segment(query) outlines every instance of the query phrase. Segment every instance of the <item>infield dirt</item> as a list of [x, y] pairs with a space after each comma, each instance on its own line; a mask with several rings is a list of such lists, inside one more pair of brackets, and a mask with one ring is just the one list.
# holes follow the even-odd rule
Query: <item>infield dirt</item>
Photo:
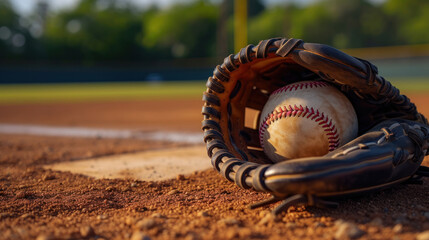
[[[310, 207], [292, 207], [275, 219], [269, 217], [268, 211], [276, 205], [254, 210], [247, 209], [249, 204], [267, 198], [268, 194], [244, 190], [229, 182], [213, 170], [197, 171], [189, 175], [178, 175], [171, 179], [160, 181], [141, 181], [134, 179], [96, 179], [82, 175], [43, 169], [44, 165], [126, 153], [192, 146], [185, 143], [123, 139], [56, 137], [0, 134], [0, 239], [216, 239], [416, 239], [421, 240], [429, 238], [429, 180], [425, 179], [423, 185], [401, 185], [381, 192], [352, 199], [342, 199], [337, 209], [321, 209]], [[202, 102], [198, 99], [184, 100], [130, 101], [107, 102], [0, 105], [0, 123], [29, 124], [60, 126], [80, 126], [101, 128], [200, 132]], [[411, 95], [421, 112], [429, 116], [428, 95]], [[423, 165], [429, 165], [427, 157]]]

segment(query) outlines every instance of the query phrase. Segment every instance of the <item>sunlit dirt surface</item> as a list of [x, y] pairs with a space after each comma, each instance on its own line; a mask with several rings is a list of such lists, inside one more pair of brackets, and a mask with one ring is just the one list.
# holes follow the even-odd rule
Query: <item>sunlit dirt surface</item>
[[[312, 207], [291, 207], [275, 220], [266, 215], [277, 204], [254, 210], [248, 209], [248, 205], [269, 197], [267, 193], [257, 193], [251, 190], [244, 190], [229, 182], [213, 170], [197, 171], [187, 175], [178, 175], [169, 180], [157, 181], [140, 181], [133, 179], [97, 179], [78, 174], [45, 170], [42, 165], [74, 161], [117, 154], [189, 146], [191, 144], [125, 139], [81, 138], [0, 134], [0, 239], [240, 239], [425, 239], [424, 232], [429, 229], [429, 179], [425, 179], [423, 185], [400, 185], [384, 191], [356, 198], [339, 200], [340, 206], [335, 209], [320, 209]], [[186, 100], [100, 102], [87, 103], [7, 105], [0, 106], [0, 123], [38, 124], [43, 125], [98, 127], [102, 128], [186, 131], [196, 132], [201, 131], [201, 99]], [[422, 95], [410, 96], [420, 111], [429, 117], [429, 97]], [[429, 165], [427, 157], [424, 165]]]

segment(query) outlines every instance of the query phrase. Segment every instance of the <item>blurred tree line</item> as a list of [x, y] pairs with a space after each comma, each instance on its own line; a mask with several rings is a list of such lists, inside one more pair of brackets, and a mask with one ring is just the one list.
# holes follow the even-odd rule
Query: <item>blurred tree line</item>
[[[198, 0], [176, 3], [166, 8], [150, 7], [142, 9], [124, 1], [106, 0], [82, 0], [73, 8], [55, 12], [50, 11], [49, 6], [42, 0], [30, 15], [20, 16], [13, 8], [9, 0], [0, 0], [0, 62], [23, 62], [34, 61], [57, 62], [72, 62], [77, 63], [149, 61], [167, 59], [224, 57], [233, 51], [233, 1], [226, 0], [214, 2], [209, 0]], [[258, 0], [248, 0], [249, 32], [249, 43], [257, 44], [260, 40], [275, 37], [288, 37], [301, 38], [308, 42], [319, 42], [339, 48], [351, 48], [429, 43], [429, 0], [387, 0], [377, 3], [366, 0], [320, 0], [307, 5], [291, 3], [266, 7]]]

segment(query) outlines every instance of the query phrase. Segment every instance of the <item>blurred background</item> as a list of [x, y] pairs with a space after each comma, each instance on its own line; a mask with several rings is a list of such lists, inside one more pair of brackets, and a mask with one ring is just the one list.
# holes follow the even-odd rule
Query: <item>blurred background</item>
[[[175, 81], [204, 81], [210, 76], [215, 65], [220, 64], [226, 56], [249, 44], [257, 44], [260, 40], [275, 37], [291, 37], [330, 45], [343, 50], [352, 55], [370, 60], [378, 66], [381, 74], [387, 78], [401, 81], [413, 79], [419, 82], [427, 82], [429, 75], [429, 0], [288, 0], [123, 0], [0, 0], [0, 85], [5, 95], [9, 90], [5, 85], [24, 84], [114, 82], [134, 82], [155, 83]], [[245, 29], [237, 31], [238, 26]]]

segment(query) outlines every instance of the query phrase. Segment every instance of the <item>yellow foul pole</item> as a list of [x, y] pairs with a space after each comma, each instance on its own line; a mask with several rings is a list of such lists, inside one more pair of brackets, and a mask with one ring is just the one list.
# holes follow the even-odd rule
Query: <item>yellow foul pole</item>
[[244, 47], [248, 44], [247, 41], [247, 0], [233, 0], [235, 1], [234, 6], [234, 45], [235, 53], [238, 53], [240, 49]]

